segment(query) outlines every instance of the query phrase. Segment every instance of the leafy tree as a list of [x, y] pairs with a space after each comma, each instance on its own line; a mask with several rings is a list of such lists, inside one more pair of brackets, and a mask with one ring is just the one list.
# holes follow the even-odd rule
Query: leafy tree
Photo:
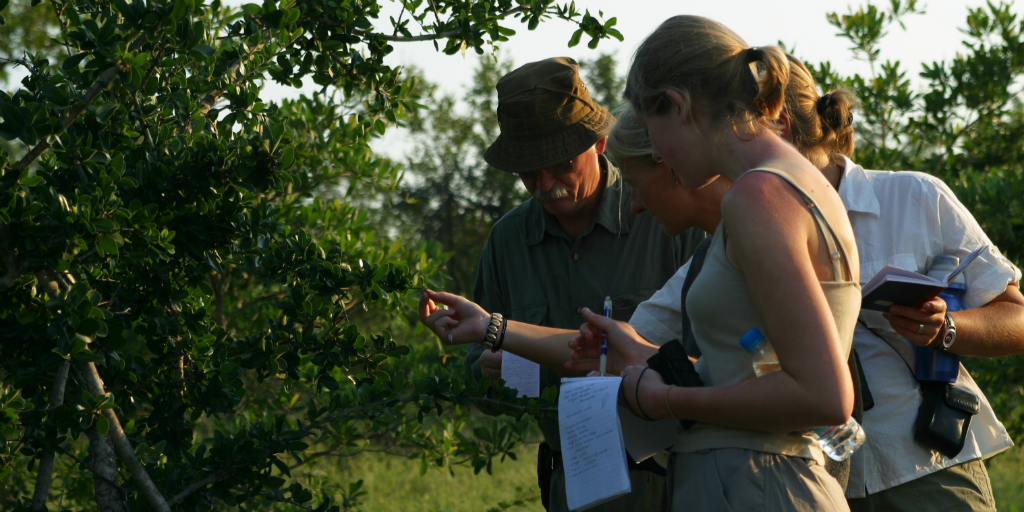
[[[870, 63], [871, 75], [844, 75], [827, 62], [811, 67], [823, 89], [849, 88], [861, 101], [856, 120], [857, 147], [855, 160], [867, 168], [923, 171], [944, 179], [1004, 254], [1019, 266], [1024, 262], [1024, 152], [1024, 106], [1021, 93], [1024, 74], [1024, 22], [1008, 2], [992, 3], [968, 11], [962, 51], [949, 61], [924, 64], [918, 75], [924, 84], [915, 88], [901, 63], [882, 59], [881, 41], [894, 24], [902, 26], [906, 17], [922, 13], [915, 0], [890, 0], [887, 10], [868, 5], [844, 14], [830, 13], [827, 20], [839, 30], [839, 36], [849, 39], [854, 56]], [[965, 361], [1017, 443], [1024, 439], [1024, 356], [993, 359], [970, 359]]]
[[[403, 320], [419, 286], [437, 273], [435, 246], [392, 243], [376, 233], [354, 198], [397, 188], [399, 168], [369, 151], [367, 141], [404, 120], [415, 106], [416, 84], [384, 62], [394, 42], [432, 41], [447, 54], [499, 44], [515, 33], [507, 23], [516, 18], [531, 29], [546, 18], [566, 19], [592, 38], [621, 37], [608, 22], [548, 0], [485, 3], [460, 0], [405, 1], [390, 34], [373, 28], [381, 6], [374, 0], [351, 2], [289, 0], [227, 8], [220, 1], [54, 0], [59, 45], [68, 53], [56, 67], [41, 50], [13, 58], [27, 73], [19, 88], [0, 93], [0, 136], [18, 147], [0, 153], [0, 483], [0, 508], [39, 511], [58, 498], [61, 507], [109, 511], [251, 509], [352, 510], [360, 506], [362, 481], [315, 491], [301, 472], [325, 453], [353, 454], [373, 443], [440, 465], [463, 463], [490, 470], [492, 457], [508, 455], [525, 428], [523, 422], [498, 421], [464, 435], [460, 409], [475, 400], [509, 402], [510, 410], [539, 412], [545, 401], [516, 401], [513, 393], [465, 378], [459, 363], [398, 341], [386, 328]], [[297, 87], [305, 77], [324, 88], [316, 95], [275, 104], [260, 100], [260, 86], [267, 78]], [[62, 477], [59, 498], [50, 493], [55, 471]]]

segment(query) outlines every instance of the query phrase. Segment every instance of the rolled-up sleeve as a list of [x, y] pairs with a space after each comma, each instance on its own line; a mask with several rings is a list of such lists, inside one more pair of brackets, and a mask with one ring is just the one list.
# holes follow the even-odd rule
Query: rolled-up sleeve
[[982, 254], [964, 270], [968, 288], [964, 295], [964, 307], [971, 309], [983, 306], [1005, 291], [1009, 284], [1019, 283], [1021, 279], [1021, 271], [1003, 255], [984, 232], [978, 222], [942, 180], [935, 179], [937, 185], [934, 189], [936, 194], [937, 221], [941, 227], [943, 253], [959, 256], [963, 260], [970, 252], [984, 245], [988, 245], [990, 249]]
[[630, 319], [629, 324], [643, 337], [650, 342], [659, 346], [674, 339], [682, 339], [682, 315], [681, 292], [690, 264], [689, 260], [649, 299], [639, 304], [636, 310]]

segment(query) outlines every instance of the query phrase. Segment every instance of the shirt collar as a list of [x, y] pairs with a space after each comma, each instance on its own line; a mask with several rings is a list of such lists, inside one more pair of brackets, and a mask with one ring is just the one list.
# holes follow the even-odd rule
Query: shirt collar
[[[581, 237], [585, 236], [593, 230], [595, 224], [601, 225], [611, 233], [620, 235], [629, 233], [629, 217], [631, 216], [630, 191], [623, 181], [617, 168], [603, 155], [598, 155], [600, 164], [605, 180], [596, 214], [596, 219], [582, 232]], [[533, 245], [539, 243], [547, 232], [557, 235], [563, 234], [562, 230], [554, 216], [546, 211], [536, 199], [530, 198], [528, 208], [526, 226], [526, 245]]]
[[878, 217], [880, 213], [880, 205], [874, 191], [871, 181], [863, 168], [845, 156], [843, 157], [845, 164], [838, 192], [848, 212], [868, 213]]

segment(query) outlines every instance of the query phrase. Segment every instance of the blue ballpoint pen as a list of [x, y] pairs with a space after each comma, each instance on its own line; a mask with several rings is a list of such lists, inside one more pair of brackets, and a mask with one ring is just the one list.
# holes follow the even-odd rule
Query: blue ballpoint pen
[[[600, 376], [605, 376], [607, 363], [607, 333], [604, 331], [602, 339], [602, 344], [599, 363]], [[610, 318], [612, 307], [611, 296], [605, 296], [603, 308], [605, 317]]]

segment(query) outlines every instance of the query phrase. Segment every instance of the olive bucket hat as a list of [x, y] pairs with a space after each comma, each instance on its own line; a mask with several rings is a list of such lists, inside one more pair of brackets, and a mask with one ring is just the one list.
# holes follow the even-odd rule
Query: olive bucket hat
[[526, 172], [535, 171], [570, 160], [585, 151], [610, 131], [614, 118], [607, 110], [594, 102], [579, 75], [579, 64], [571, 58], [559, 57], [527, 64], [503, 76], [497, 84], [498, 102], [497, 114], [501, 133], [484, 154], [485, 159], [492, 167], [509, 172]]

